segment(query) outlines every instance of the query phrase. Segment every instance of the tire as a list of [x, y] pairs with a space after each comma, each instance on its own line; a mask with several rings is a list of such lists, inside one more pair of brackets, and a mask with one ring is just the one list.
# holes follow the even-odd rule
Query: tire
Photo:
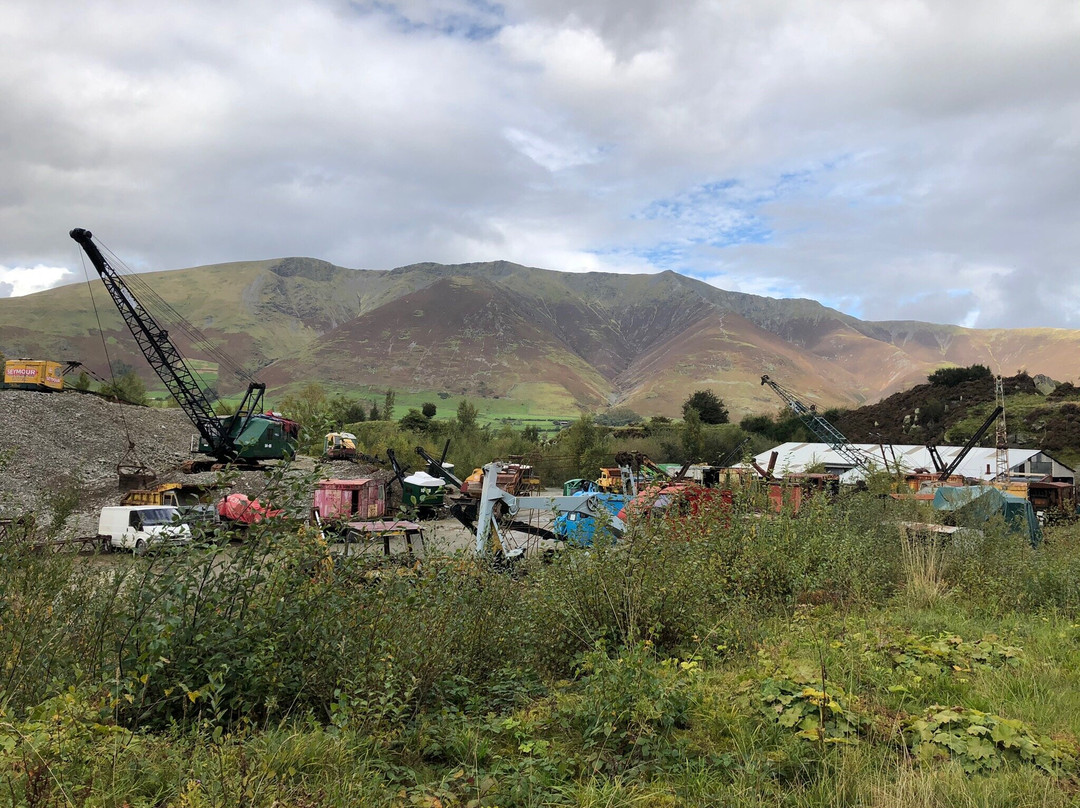
[[135, 555], [142, 556], [146, 554], [148, 550], [148, 545], [145, 539], [136, 539], [134, 550]]

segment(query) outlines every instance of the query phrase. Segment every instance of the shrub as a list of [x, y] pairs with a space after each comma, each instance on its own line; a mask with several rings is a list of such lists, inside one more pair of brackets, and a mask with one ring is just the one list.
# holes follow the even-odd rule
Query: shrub
[[590, 766], [595, 772], [603, 765], [611, 774], [632, 765], [637, 761], [678, 754], [678, 747], [672, 741], [675, 730], [686, 727], [695, 698], [694, 679], [699, 670], [695, 660], [657, 659], [650, 642], [642, 641], [623, 648], [614, 656], [609, 656], [603, 644], [582, 655], [578, 669], [581, 679], [579, 697], [563, 703], [564, 715], [580, 735]]
[[989, 381], [993, 379], [993, 375], [989, 368], [980, 364], [975, 364], [965, 367], [943, 367], [928, 375], [929, 384], [953, 387], [965, 382], [983, 380]]
[[960, 707], [944, 708], [935, 704], [920, 716], [910, 719], [905, 728], [905, 737], [916, 758], [924, 764], [939, 760], [955, 760], [968, 774], [998, 769], [1008, 760], [1034, 765], [1053, 775], [1075, 770], [1077, 749], [1073, 745], [1037, 735], [1023, 722], [972, 709]]

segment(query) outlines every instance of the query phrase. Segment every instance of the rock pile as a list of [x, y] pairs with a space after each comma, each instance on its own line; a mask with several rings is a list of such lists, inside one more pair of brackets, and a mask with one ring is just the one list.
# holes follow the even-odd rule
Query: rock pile
[[[217, 474], [184, 475], [179, 465], [190, 457], [188, 449], [195, 429], [179, 408], [151, 408], [116, 404], [94, 395], [73, 392], [51, 393], [0, 389], [0, 518], [13, 518], [30, 512], [47, 519], [60, 498], [76, 500], [73, 529], [94, 532], [100, 507], [120, 503], [117, 464], [134, 443], [133, 455], [156, 473], [158, 482], [214, 483]], [[341, 461], [317, 464], [314, 459], [301, 457], [292, 465], [295, 474], [317, 473], [320, 478], [353, 478], [373, 476], [386, 482], [394, 476], [387, 469]], [[257, 497], [267, 484], [265, 472], [250, 471], [241, 473], [232, 484], [232, 490]]]

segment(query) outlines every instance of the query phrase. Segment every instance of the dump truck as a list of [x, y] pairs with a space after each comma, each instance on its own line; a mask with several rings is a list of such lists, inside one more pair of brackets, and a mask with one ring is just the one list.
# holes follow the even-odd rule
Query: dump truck
[[215, 515], [215, 508], [212, 502], [213, 486], [198, 484], [172, 483], [163, 483], [153, 487], [129, 490], [123, 493], [120, 505], [151, 505], [172, 507], [177, 509], [183, 518], [213, 519]]

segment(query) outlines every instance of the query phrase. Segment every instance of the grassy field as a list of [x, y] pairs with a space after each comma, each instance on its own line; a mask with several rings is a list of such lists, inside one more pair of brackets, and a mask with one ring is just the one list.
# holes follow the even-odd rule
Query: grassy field
[[[553, 431], [555, 421], [572, 421], [580, 417], [581, 412], [566, 405], [564, 401], [545, 398], [539, 388], [544, 385], [519, 386], [513, 397], [483, 397], [454, 395], [441, 391], [415, 391], [395, 390], [394, 418], [399, 419], [411, 409], [421, 409], [424, 403], [434, 403], [437, 409], [436, 419], [444, 420], [453, 418], [462, 399], [477, 407], [479, 423], [497, 425], [508, 423], [518, 427], [536, 425], [543, 431]], [[354, 387], [337, 389], [327, 386], [327, 394], [338, 394], [375, 404], [382, 410], [386, 388]], [[278, 393], [274, 400], [283, 400], [285, 395]], [[291, 391], [296, 392], [302, 388], [297, 387]]]
[[[767, 514], [756, 494], [747, 493], [728, 506], [636, 524], [620, 542], [527, 561], [512, 572], [471, 555], [426, 558], [422, 565], [329, 559], [317, 534], [293, 524], [256, 527], [226, 556], [214, 545], [105, 565], [62, 554], [31, 553], [11, 540], [0, 546], [0, 803], [38, 806], [681, 806], [1062, 806], [1076, 804], [1080, 729], [1080, 527], [1055, 525], [1036, 549], [998, 522], [940, 545], [927, 538], [902, 539], [898, 523], [934, 519], [918, 505], [858, 493], [811, 505], [798, 514]], [[267, 497], [281, 503], [303, 486], [282, 476], [271, 480]]]

